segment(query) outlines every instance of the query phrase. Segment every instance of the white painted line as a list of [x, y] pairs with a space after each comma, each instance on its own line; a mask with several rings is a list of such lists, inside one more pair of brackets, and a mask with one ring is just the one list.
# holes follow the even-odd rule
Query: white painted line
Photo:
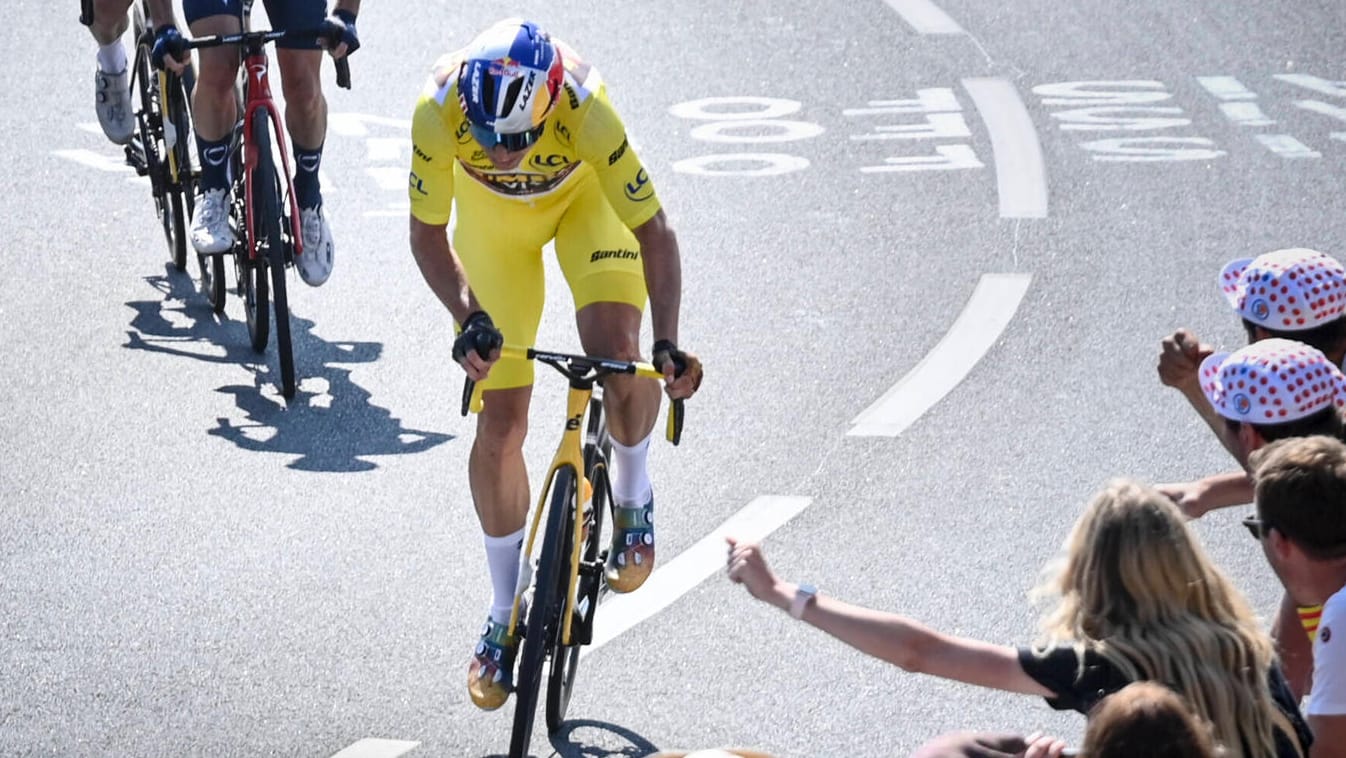
[[705, 537], [661, 568], [656, 569], [638, 591], [624, 595], [609, 595], [603, 601], [596, 619], [592, 644], [582, 649], [581, 656], [587, 655], [644, 620], [658, 613], [713, 574], [725, 570], [728, 551], [724, 537], [733, 536], [745, 542], [761, 540], [807, 508], [812, 503], [812, 498], [791, 496], [759, 496]]
[[1342, 121], [1346, 121], [1346, 108], [1335, 106], [1320, 101], [1304, 100], [1294, 102], [1296, 106], [1302, 109], [1328, 116]]
[[1266, 147], [1283, 158], [1291, 159], [1308, 158], [1321, 158], [1321, 153], [1313, 150], [1291, 135], [1285, 134], [1269, 135], [1260, 133], [1256, 138]]
[[864, 166], [859, 169], [862, 173], [903, 172], [941, 170], [977, 169], [984, 167], [969, 144], [935, 145], [936, 156], [909, 156], [885, 158], [883, 166]]
[[922, 361], [878, 400], [854, 419], [847, 436], [897, 436], [959, 384], [985, 353], [993, 346], [1014, 315], [1031, 281], [1030, 274], [984, 274], [972, 296], [951, 329]]
[[1276, 124], [1275, 120], [1269, 118], [1256, 103], [1246, 102], [1228, 102], [1219, 104], [1221, 111], [1232, 121], [1244, 126], [1266, 126]]
[[1212, 95], [1222, 100], [1255, 100], [1258, 96], [1239, 81], [1236, 77], [1228, 76], [1212, 76], [1210, 77], [1197, 77], [1198, 82]]
[[404, 167], [370, 167], [365, 169], [365, 173], [373, 179], [381, 190], [403, 190], [407, 187], [408, 175], [408, 169]]
[[365, 738], [354, 743], [335, 754], [330, 758], [396, 758], [416, 748], [421, 743], [409, 741], [385, 739]]
[[1047, 217], [1048, 201], [1045, 165], [1035, 127], [1018, 92], [1008, 80], [997, 78], [970, 78], [961, 80], [972, 99], [990, 135], [996, 168], [1001, 218], [1043, 218]]
[[110, 156], [85, 149], [60, 149], [51, 151], [53, 155], [102, 171], [115, 172], [134, 172], [134, 168], [127, 164], [124, 155]]
[[887, 4], [891, 7], [919, 34], [940, 35], [965, 34], [964, 30], [950, 17], [930, 0], [886, 0]]

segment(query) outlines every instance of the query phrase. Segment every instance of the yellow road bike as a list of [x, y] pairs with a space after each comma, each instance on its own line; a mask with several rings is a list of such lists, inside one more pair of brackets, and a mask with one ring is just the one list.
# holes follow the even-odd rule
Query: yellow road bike
[[[612, 504], [608, 467], [610, 443], [603, 412], [601, 379], [618, 373], [660, 379], [663, 375], [649, 363], [621, 361], [507, 346], [501, 348], [501, 357], [539, 361], [553, 367], [570, 381], [563, 433], [528, 524], [516, 596], [509, 624], [510, 632], [521, 636], [515, 680], [516, 702], [509, 757], [520, 758], [528, 754], [544, 667], [550, 659], [545, 714], [549, 732], [555, 732], [564, 720], [574, 686], [581, 646], [591, 643], [594, 619], [600, 596], [606, 592], [603, 568], [607, 553], [602, 533], [605, 516]], [[675, 446], [680, 441], [683, 416], [682, 400], [670, 402], [666, 436]], [[469, 378], [464, 387], [462, 413], [468, 415], [475, 387]], [[522, 602], [531, 590], [530, 602]]]

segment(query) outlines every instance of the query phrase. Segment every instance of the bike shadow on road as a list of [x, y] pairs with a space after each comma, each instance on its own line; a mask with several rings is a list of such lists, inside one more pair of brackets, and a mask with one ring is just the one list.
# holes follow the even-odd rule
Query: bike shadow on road
[[382, 351], [381, 342], [330, 342], [313, 334], [314, 321], [290, 314], [299, 389], [289, 402], [279, 393], [279, 367], [273, 344], [261, 355], [251, 349], [246, 322], [215, 315], [196, 287], [195, 280], [166, 266], [166, 273], [144, 279], [163, 295], [162, 299], [126, 302], [133, 312], [126, 348], [219, 364], [236, 365], [252, 374], [252, 383], [221, 386], [215, 391], [232, 396], [246, 419], [242, 422], [220, 417], [206, 433], [230, 441], [242, 449], [297, 456], [287, 466], [292, 469], [322, 472], [358, 472], [377, 468], [370, 456], [420, 453], [452, 439], [453, 435], [407, 428], [388, 410], [371, 403], [371, 393], [354, 382], [346, 365], [378, 361]]

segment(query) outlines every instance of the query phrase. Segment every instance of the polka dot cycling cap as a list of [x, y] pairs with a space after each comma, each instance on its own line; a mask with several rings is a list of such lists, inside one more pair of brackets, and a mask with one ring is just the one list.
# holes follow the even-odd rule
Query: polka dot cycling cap
[[1311, 329], [1340, 318], [1346, 311], [1346, 268], [1335, 259], [1321, 252], [1304, 248], [1293, 248], [1274, 251], [1251, 259], [1240, 259], [1228, 263], [1221, 273], [1220, 284], [1229, 303], [1246, 320], [1273, 331], [1301, 331]]
[[1334, 404], [1340, 410], [1346, 409], [1346, 377], [1319, 350], [1295, 341], [1280, 339], [1265, 339], [1231, 353], [1218, 353], [1205, 358], [1200, 369], [1200, 379], [1204, 394], [1218, 413], [1228, 419], [1255, 424], [1272, 425], [1300, 420]]

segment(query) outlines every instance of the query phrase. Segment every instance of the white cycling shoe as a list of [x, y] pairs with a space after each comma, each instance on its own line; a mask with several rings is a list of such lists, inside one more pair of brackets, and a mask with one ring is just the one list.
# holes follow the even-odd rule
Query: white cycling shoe
[[334, 261], [334, 246], [330, 228], [320, 206], [300, 210], [303, 247], [302, 252], [296, 256], [295, 264], [302, 280], [310, 286], [317, 287], [325, 283], [332, 272]]
[[128, 144], [132, 138], [136, 127], [129, 88], [129, 73], [124, 67], [120, 73], [109, 73], [97, 68], [95, 74], [95, 85], [96, 111], [101, 128], [109, 140], [120, 145]]
[[208, 190], [197, 196], [190, 235], [193, 246], [199, 254], [215, 254], [227, 252], [234, 246], [235, 234], [230, 223], [228, 191], [224, 189]]

